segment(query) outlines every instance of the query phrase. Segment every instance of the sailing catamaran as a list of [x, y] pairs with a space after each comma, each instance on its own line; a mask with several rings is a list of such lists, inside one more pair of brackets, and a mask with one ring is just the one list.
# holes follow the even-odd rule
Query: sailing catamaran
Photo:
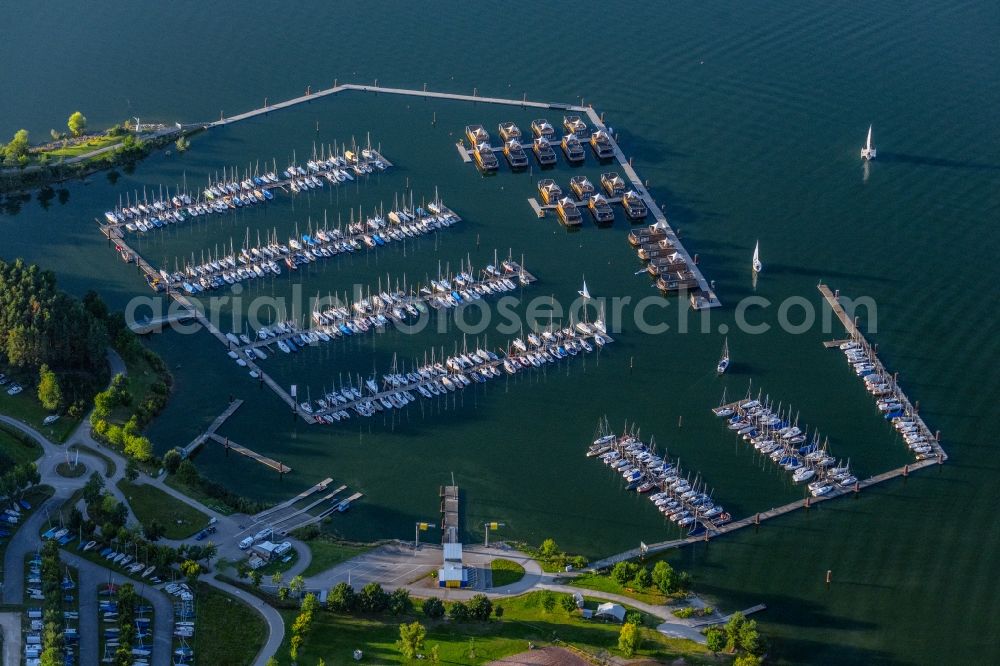
[[586, 282], [584, 277], [582, 289], [578, 291], [578, 294], [586, 300], [590, 300], [591, 296], [587, 287]]
[[725, 338], [721, 356], [717, 366], [717, 372], [721, 375], [726, 371], [730, 364], [730, 358], [728, 346], [728, 338]]
[[861, 158], [869, 161], [875, 159], [877, 152], [872, 143], [872, 126], [870, 125], [867, 136], [866, 145], [861, 148]]
[[762, 264], [759, 258], [759, 239], [755, 246], [752, 262], [753, 272], [757, 273], [761, 272], [762, 268]]

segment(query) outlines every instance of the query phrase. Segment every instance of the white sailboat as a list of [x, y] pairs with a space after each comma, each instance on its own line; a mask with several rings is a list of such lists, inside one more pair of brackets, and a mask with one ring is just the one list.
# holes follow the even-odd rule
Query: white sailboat
[[592, 298], [587, 287], [585, 277], [583, 281], [582, 289], [578, 291], [578, 294], [586, 300], [590, 300]]
[[870, 125], [867, 136], [866, 145], [861, 148], [861, 158], [868, 161], [875, 159], [877, 152], [872, 143], [872, 126]]
[[730, 358], [728, 346], [728, 338], [725, 338], [721, 356], [717, 366], [717, 372], [721, 375], [726, 371], [730, 364]]
[[752, 262], [753, 272], [757, 273], [761, 272], [762, 268], [762, 264], [759, 258], [759, 239], [755, 246]]

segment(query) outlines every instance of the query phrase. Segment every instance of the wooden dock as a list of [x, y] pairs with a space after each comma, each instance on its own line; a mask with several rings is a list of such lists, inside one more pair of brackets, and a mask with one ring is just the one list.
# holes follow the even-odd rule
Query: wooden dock
[[460, 141], [456, 143], [456, 147], [463, 162], [468, 163], [472, 161], [471, 157], [463, 142]]
[[441, 507], [441, 525], [442, 543], [459, 543], [459, 537], [458, 530], [459, 528], [459, 487], [456, 485], [450, 485], [440, 487]]
[[210, 437], [214, 435], [219, 427], [230, 417], [236, 412], [243, 403], [242, 399], [234, 399], [227, 407], [210, 425], [206, 431], [200, 434], [186, 446], [180, 449], [182, 458], [190, 458], [193, 453]]
[[159, 317], [152, 318], [142, 322], [132, 322], [128, 323], [129, 330], [138, 335], [147, 335], [161, 330], [165, 327], [171, 324], [184, 322], [195, 318], [195, 313], [185, 310], [175, 312]]
[[[874, 372], [883, 377], [891, 387], [893, 395], [903, 407], [903, 412], [916, 423], [921, 432], [931, 444], [937, 459], [942, 462], [948, 459], [948, 455], [940, 444], [940, 433], [931, 431], [920, 415], [917, 408], [913, 405], [898, 383], [898, 375], [888, 371], [877, 355], [877, 348], [871, 345], [857, 326], [856, 318], [852, 318], [845, 310], [840, 300], [839, 290], [835, 292], [831, 291], [827, 285], [821, 283], [817, 286], [824, 298], [843, 325], [850, 336], [849, 340], [859, 344], [874, 367]], [[839, 345], [824, 343], [827, 348]]]
[[332, 478], [327, 478], [286, 501], [272, 507], [256, 514], [251, 519], [257, 523], [264, 522], [270, 517], [281, 511], [290, 507], [316, 493], [325, 490], [332, 481]]
[[238, 444], [227, 438], [222, 437], [216, 434], [211, 434], [209, 438], [223, 445], [227, 452], [231, 450], [236, 452], [268, 467], [276, 471], [281, 475], [291, 472], [291, 468], [279, 462]]

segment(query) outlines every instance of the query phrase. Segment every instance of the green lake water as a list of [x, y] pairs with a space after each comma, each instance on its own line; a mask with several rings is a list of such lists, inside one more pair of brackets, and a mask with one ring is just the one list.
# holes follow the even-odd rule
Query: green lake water
[[[750, 380], [830, 438], [831, 449], [865, 477], [906, 463], [906, 452], [838, 353], [824, 349], [819, 325], [798, 336], [778, 330], [778, 302], [799, 295], [819, 310], [818, 281], [877, 302], [879, 351], [950, 453], [948, 464], [712, 542], [675, 552], [669, 559], [694, 573], [698, 588], [728, 609], [767, 603], [762, 621], [777, 659], [791, 663], [995, 663], [1000, 657], [992, 633], [1000, 530], [994, 524], [998, 374], [996, 243], [1000, 201], [1000, 134], [996, 130], [999, 12], [995, 2], [957, 2], [847, 7], [809, 2], [683, 8], [641, 4], [588, 8], [572, 33], [557, 27], [574, 5], [508, 7], [517, 25], [488, 6], [385, 4], [361, 12], [296, 4], [258, 11], [231, 2], [212, 5], [215, 16], [240, 15], [239, 22], [205, 21], [205, 5], [186, 3], [77, 11], [22, 7], [0, 46], [1, 74], [0, 135], [24, 127], [40, 138], [79, 107], [96, 127], [138, 115], [144, 121], [201, 121], [345, 81], [511, 97], [594, 104], [607, 120], [726, 306], [710, 314], [709, 333], [678, 333], [675, 305], [649, 315], [672, 326], [664, 335], [645, 335], [629, 320], [603, 352], [410, 407], [406, 412], [328, 427], [306, 426], [230, 361], [212, 336], [168, 333], [149, 340], [170, 365], [178, 390], [149, 433], [159, 451], [190, 441], [236, 396], [247, 402], [219, 432], [294, 468], [286, 478], [209, 445], [195, 459], [202, 472], [239, 492], [277, 502], [328, 476], [366, 497], [329, 527], [348, 538], [408, 537], [414, 521], [438, 518], [437, 487], [454, 479], [463, 488], [463, 537], [480, 540], [484, 520], [504, 521], [503, 537], [536, 542], [552, 535], [564, 549], [597, 557], [679, 535], [602, 465], [582, 455], [600, 417], [636, 424], [693, 473], [699, 472], [735, 517], [801, 498], [801, 490], [750, 454], [709, 412], [723, 394], [742, 396]], [[482, 177], [453, 148], [467, 124], [516, 120], [524, 131], [539, 111], [352, 92], [196, 136], [188, 153], [152, 156], [113, 183], [101, 173], [40, 200], [5, 201], [0, 221], [0, 257], [23, 257], [57, 271], [61, 285], [78, 294], [95, 287], [117, 308], [148, 291], [134, 268], [119, 261], [93, 222], [127, 193], [186, 184], [194, 190], [225, 169], [306, 158], [320, 144], [376, 140], [396, 168], [360, 183], [293, 197], [281, 194], [265, 208], [158, 231], [136, 245], [158, 267], [276, 229], [280, 239], [326, 220], [331, 224], [412, 190], [417, 201], [438, 191], [464, 221], [434, 236], [326, 263], [250, 286], [241, 295], [292, 298], [298, 282], [305, 298], [403, 280], [418, 282], [465, 259], [480, 267], [510, 252], [540, 278], [519, 295], [571, 302], [584, 274], [594, 296], [640, 298], [656, 293], [625, 237], [628, 227], [620, 213], [613, 226], [568, 232], [551, 217], [539, 221], [527, 205], [540, 172]], [[464, 344], [452, 315], [441, 315], [443, 331], [366, 335], [262, 362], [277, 381], [317, 396], [332, 383]], [[760, 336], [736, 331], [736, 304], [754, 293], [774, 303], [746, 317], [773, 328]], [[879, 158], [865, 172], [857, 153], [869, 123], [874, 123]], [[720, 324], [727, 326], [734, 367], [719, 379]], [[570, 175], [602, 173], [589, 151], [586, 167], [545, 172], [566, 188]], [[766, 271], [753, 289], [750, 254], [758, 238]], [[501, 347], [509, 339], [492, 328], [466, 341]], [[605, 46], [587, 27], [609, 13]], [[40, 33], [62, 45], [39, 50]]]

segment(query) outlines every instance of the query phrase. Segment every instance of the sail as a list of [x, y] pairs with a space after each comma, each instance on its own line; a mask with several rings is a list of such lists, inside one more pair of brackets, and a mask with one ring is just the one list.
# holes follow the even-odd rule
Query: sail
[[867, 136], [866, 148], [870, 151], [872, 147], [872, 125], [870, 125]]
[[762, 268], [762, 264], [759, 258], [759, 241], [757, 241], [753, 255], [753, 261], [752, 259], [753, 268], [755, 272], [760, 272]]
[[588, 300], [592, 298], [587, 287], [585, 279], [584, 278], [582, 289], [578, 292], [583, 298]]

